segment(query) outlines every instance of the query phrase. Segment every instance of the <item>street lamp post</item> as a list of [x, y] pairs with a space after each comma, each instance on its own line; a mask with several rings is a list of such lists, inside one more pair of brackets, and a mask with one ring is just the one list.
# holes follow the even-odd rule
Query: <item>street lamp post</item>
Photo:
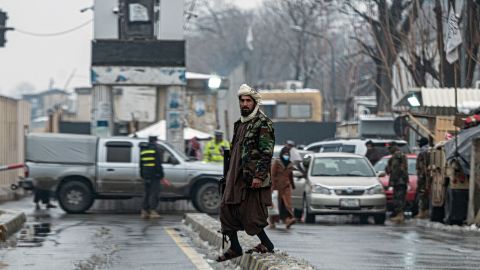
[[295, 31], [311, 35], [325, 40], [330, 48], [331, 54], [331, 82], [330, 80], [331, 89], [333, 93], [334, 101], [337, 105], [338, 101], [336, 87], [336, 83], [335, 79], [336, 75], [335, 58], [335, 50], [330, 40], [323, 35], [313, 32], [307, 30], [297, 25], [292, 25], [290, 28]]

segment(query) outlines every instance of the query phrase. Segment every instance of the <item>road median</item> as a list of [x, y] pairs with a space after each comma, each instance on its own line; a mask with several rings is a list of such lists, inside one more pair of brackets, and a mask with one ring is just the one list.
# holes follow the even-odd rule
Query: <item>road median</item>
[[21, 229], [26, 221], [26, 217], [24, 213], [19, 211], [1, 210], [0, 211], [0, 241], [4, 242], [5, 241], [11, 236]]
[[[260, 254], [256, 253], [252, 254], [245, 254], [241, 257], [232, 260], [243, 269], [248, 270], [259, 270], [276, 269], [280, 270], [311, 269], [315, 268], [305, 260], [293, 257], [282, 251], [275, 249], [275, 253], [271, 254]], [[222, 236], [220, 232], [220, 222], [205, 214], [190, 213], [185, 215], [185, 223], [190, 226], [191, 226], [194, 231], [199, 234], [200, 238], [207, 242], [211, 245], [220, 248], [222, 245]], [[253, 247], [258, 244], [258, 239], [250, 236], [243, 232], [239, 232], [239, 239], [243, 247]]]

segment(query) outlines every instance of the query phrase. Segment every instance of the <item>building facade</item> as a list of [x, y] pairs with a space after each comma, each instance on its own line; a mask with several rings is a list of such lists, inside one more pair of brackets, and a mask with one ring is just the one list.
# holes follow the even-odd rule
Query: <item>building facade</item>
[[94, 5], [94, 39], [92, 43], [92, 55], [91, 80], [93, 87], [92, 133], [100, 136], [121, 135], [133, 132], [131, 123], [136, 122], [138, 127], [146, 126], [163, 119], [167, 120], [167, 140], [174, 144], [178, 149], [183, 149], [183, 130], [184, 122], [183, 115], [185, 108], [185, 45], [183, 29], [184, 11], [184, 0], [95, 0]]
[[[24, 162], [24, 135], [28, 132], [30, 125], [30, 118], [31, 110], [30, 105], [27, 101], [14, 99], [2, 96], [0, 96], [0, 165], [5, 165]], [[5, 171], [0, 171], [0, 188], [8, 188], [17, 181], [18, 176], [23, 175], [23, 170], [9, 170]]]

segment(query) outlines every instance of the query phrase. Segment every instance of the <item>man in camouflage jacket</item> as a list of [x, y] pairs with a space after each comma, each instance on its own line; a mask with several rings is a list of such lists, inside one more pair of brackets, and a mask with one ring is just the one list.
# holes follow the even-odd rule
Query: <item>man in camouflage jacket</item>
[[272, 121], [258, 108], [262, 98], [259, 92], [245, 84], [240, 87], [238, 94], [242, 118], [234, 124], [234, 134], [231, 146], [231, 157], [224, 191], [220, 207], [220, 217], [222, 233], [230, 239], [230, 248], [216, 259], [220, 262], [241, 256], [243, 252], [238, 240], [237, 232], [243, 230], [250, 235], [257, 235], [261, 243], [245, 252], [256, 252], [273, 252], [273, 245], [263, 229], [268, 225], [268, 215], [267, 206], [271, 205], [271, 192], [270, 188], [271, 182], [270, 174], [271, 162], [275, 141]]
[[418, 140], [418, 144], [420, 148], [420, 151], [417, 157], [416, 163], [417, 179], [417, 193], [416, 195], [418, 199], [418, 204], [419, 214], [414, 218], [424, 218], [428, 217], [429, 198], [428, 189], [429, 191], [428, 170], [427, 172], [428, 164], [428, 159], [429, 139], [423, 137]]
[[[270, 171], [271, 162], [275, 140], [273, 130], [273, 124], [271, 120], [260, 111], [257, 114], [256, 118], [252, 119], [246, 128], [247, 131], [243, 140], [241, 156], [241, 167], [243, 170], [243, 176], [245, 181], [249, 182], [256, 178], [257, 179], [261, 180], [261, 188], [270, 187], [271, 184]], [[238, 120], [234, 126], [234, 134], [237, 135], [237, 131], [242, 121]], [[233, 137], [233, 142], [241, 138]]]
[[405, 206], [406, 196], [408, 181], [408, 165], [407, 160], [405, 155], [400, 151], [395, 142], [392, 142], [389, 148], [391, 155], [386, 168], [385, 171], [390, 176], [389, 181], [389, 185], [393, 187], [393, 202], [395, 217], [391, 218], [391, 221], [397, 223], [402, 223], [404, 220], [404, 210]]

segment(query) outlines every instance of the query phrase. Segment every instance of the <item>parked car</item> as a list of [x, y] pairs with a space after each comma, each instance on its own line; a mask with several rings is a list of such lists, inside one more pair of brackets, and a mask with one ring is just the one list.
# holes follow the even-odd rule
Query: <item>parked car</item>
[[306, 175], [297, 172], [294, 178], [296, 188], [292, 193], [292, 202], [296, 215], [302, 214], [306, 223], [314, 223], [316, 215], [340, 215], [349, 214], [358, 215], [362, 222], [366, 222], [369, 216], [373, 216], [376, 224], [383, 224], [385, 220], [386, 206], [386, 197], [382, 186], [371, 164], [364, 156], [348, 153], [315, 153], [307, 156], [304, 160], [303, 164], [307, 169]]
[[[281, 150], [284, 146], [282, 145], [275, 145], [274, 147], [273, 158], [278, 158]], [[301, 149], [297, 149], [297, 150], [301, 157], [303, 159], [305, 155], [309, 154], [310, 153], [314, 153], [311, 151]]]
[[[406, 209], [412, 212], [412, 215], [416, 215], [418, 212], [418, 204], [416, 196], [417, 188], [417, 184], [416, 163], [417, 155], [413, 154], [408, 154], [407, 157], [408, 165], [409, 183], [408, 183], [406, 200], [407, 202]], [[393, 206], [392, 202], [393, 198], [393, 187], [389, 187], [389, 176], [385, 174], [385, 168], [391, 155], [386, 156], [377, 162], [374, 167], [375, 170], [379, 176], [386, 193], [387, 199], [387, 209], [392, 210]]]
[[312, 143], [305, 147], [304, 149], [310, 151], [318, 153], [331, 152], [338, 152], [353, 153], [364, 156], [366, 154], [367, 150], [365, 143], [370, 140], [372, 141], [375, 147], [379, 152], [381, 156], [389, 155], [388, 147], [392, 141], [395, 141], [402, 152], [407, 153], [411, 153], [407, 142], [403, 140], [381, 139], [335, 139], [331, 140], [323, 141]]
[[[53, 134], [31, 134], [27, 136], [26, 163], [30, 177], [35, 185], [51, 191], [57, 198], [62, 209], [69, 213], [81, 213], [87, 211], [96, 199], [125, 199], [142, 196], [144, 191], [144, 184], [139, 172], [139, 159], [140, 145], [146, 143], [147, 139], [124, 137], [117, 137], [103, 138], [87, 135]], [[223, 173], [222, 166], [214, 164], [191, 160], [165, 141], [158, 141], [161, 152], [165, 177], [171, 185], [161, 187], [160, 199], [168, 200], [189, 199], [199, 212], [212, 213], [217, 213], [220, 201], [218, 190], [218, 181]]]

